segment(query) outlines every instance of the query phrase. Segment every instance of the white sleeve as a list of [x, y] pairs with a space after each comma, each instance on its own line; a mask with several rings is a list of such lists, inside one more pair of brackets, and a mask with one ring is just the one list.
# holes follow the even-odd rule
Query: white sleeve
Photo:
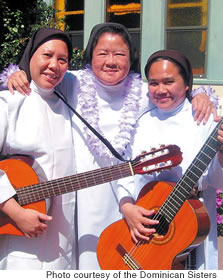
[[[129, 197], [133, 198], [133, 196], [134, 176], [131, 176], [117, 180], [116, 184], [115, 185], [114, 183], [113, 190], [118, 201], [118, 204], [124, 198]], [[131, 144], [128, 144], [125, 151], [124, 158], [129, 160], [133, 157], [132, 156]]]
[[118, 180], [116, 187], [115, 193], [119, 203], [124, 198], [129, 197], [135, 200], [134, 195], [135, 187], [134, 180], [134, 176], [132, 176]]
[[[2, 152], [4, 143], [5, 143], [8, 129], [8, 118], [9, 120], [8, 113], [8, 106], [5, 97], [9, 92], [2, 91], [0, 95], [0, 109], [1, 107], [0, 114], [0, 152]], [[2, 170], [0, 170], [0, 203], [1, 203], [7, 200], [11, 197], [16, 193], [13, 187], [9, 181], [7, 176], [5, 172]]]
[[16, 192], [15, 190], [9, 181], [7, 176], [5, 172], [1, 170], [0, 171], [0, 204], [4, 202], [16, 194]]
[[210, 164], [209, 168], [206, 170], [202, 176], [199, 181], [199, 185], [198, 187], [199, 191], [207, 189], [209, 186], [215, 189], [219, 189], [223, 190], [223, 168], [220, 163], [218, 159], [217, 155], [216, 155]]

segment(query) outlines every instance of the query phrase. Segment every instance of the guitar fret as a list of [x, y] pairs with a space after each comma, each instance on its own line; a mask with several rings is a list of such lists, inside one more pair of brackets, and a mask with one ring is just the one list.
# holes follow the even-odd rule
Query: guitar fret
[[[123, 176], [121, 175], [123, 175], [121, 170], [119, 168], [118, 173], [118, 175], [117, 175], [119, 178]], [[112, 173], [111, 175], [114, 181], [115, 179], [116, 181], [117, 177], [112, 176]]]
[[[182, 194], [179, 189], [177, 189], [173, 191], [172, 195], [169, 200], [169, 201], [173, 201], [177, 203], [179, 207], [181, 204], [177, 201], [180, 200], [181, 202], [184, 201], [185, 197], [186, 196]], [[179, 195], [183, 196], [183, 199], [180, 198]], [[173, 205], [173, 202], [172, 203]]]
[[173, 206], [173, 203], [169, 203], [169, 205], [166, 205], [166, 213], [165, 214], [169, 213], [170, 215], [171, 218], [172, 216], [175, 212], [174, 213], [174, 209], [170, 208]]
[[104, 183], [105, 182], [104, 177], [102, 171], [102, 170], [99, 171], [101, 178], [101, 183]]
[[48, 187], [44, 190], [46, 190], [46, 194], [49, 198], [51, 194], [51, 191]]
[[188, 172], [192, 173], [193, 176], [196, 177], [197, 181], [199, 178], [199, 177], [196, 173], [191, 170]]
[[[22, 195], [18, 197], [18, 200], [21, 205], [26, 204], [30, 203], [28, 202], [30, 201], [36, 197], [35, 190], [36, 192], [35, 186], [34, 188], [35, 184], [34, 186], [30, 186], [29, 188], [29, 192], [25, 195], [22, 196]], [[25, 189], [28, 190], [28, 188]], [[38, 196], [38, 193], [37, 194]]]
[[186, 198], [188, 194], [191, 190], [191, 186], [187, 184], [185, 180], [187, 178], [183, 177], [181, 180], [181, 184], [178, 186], [180, 187], [178, 187], [182, 194], [182, 192], [184, 192], [183, 194]]
[[163, 212], [163, 215], [166, 219], [169, 223], [171, 221], [173, 216], [171, 215], [172, 214], [168, 215], [168, 211], [167, 208], [164, 214]]
[[93, 182], [94, 185], [98, 185], [97, 184], [96, 178], [98, 177], [94, 176], [93, 171], [91, 171], [91, 175]]
[[[166, 209], [166, 207], [164, 212], [164, 208], [160, 208], [158, 212], [159, 215], [158, 216], [160, 215], [166, 218], [166, 220], [170, 223], [172, 219], [172, 215], [168, 215], [169, 211], [168, 213], [168, 209]], [[157, 217], [155, 214], [154, 219], [157, 219]], [[167, 205], [164, 206], [169, 207]]]
[[56, 194], [56, 184], [54, 184], [54, 188], [52, 188], [52, 184], [50, 182], [47, 184], [43, 183], [41, 189], [40, 187], [40, 192], [41, 192], [43, 197], [47, 196], [46, 195], [46, 193], [42, 192], [43, 188], [44, 188], [44, 189], [51, 197], [52, 195], [55, 196]]
[[[178, 200], [182, 201], [179, 197], [175, 195], [174, 199], [174, 203], [173, 203], [176, 207], [175, 206], [176, 210], [180, 208], [179, 207], [181, 206], [181, 203], [177, 201], [180, 201]], [[175, 194], [176, 194], [176, 193], [175, 192]], [[175, 205], [176, 204], [178, 205]]]
[[190, 183], [188, 181], [192, 182], [193, 185], [196, 184], [196, 180], [195, 182], [191, 177], [187, 176], [185, 176], [185, 180], [183, 176], [183, 179], [182, 179], [185, 184], [189, 187], [189, 190], [188, 191], [190, 192], [192, 188]]
[[207, 144], [208, 147], [212, 150], [214, 151], [212, 152], [216, 152], [216, 150], [212, 148], [213, 147]]
[[65, 181], [66, 180], [62, 179], [64, 183], [63, 185], [66, 192], [67, 193], [69, 191], [68, 186]]
[[[168, 213], [169, 213], [171, 218], [175, 215], [177, 208], [176, 208], [174, 203], [172, 201], [171, 205], [166, 205], [167, 214]], [[175, 207], [175, 210], [171, 208], [171, 207]]]
[[[186, 196], [185, 196], [178, 190], [177, 190], [173, 193], [175, 193], [178, 199], [179, 201], [180, 199], [179, 208], [181, 206], [181, 202], [182, 204], [185, 200]], [[183, 197], [182, 199], [180, 196], [180, 195]]]
[[[115, 177], [115, 175], [114, 177], [110, 171], [110, 174], [109, 175], [112, 180], [116, 180], [114, 179]], [[110, 179], [110, 181], [111, 181], [111, 180]]]
[[217, 144], [219, 144], [219, 141], [216, 139], [217, 135], [217, 133], [213, 138], [213, 135], [210, 135], [210, 140], [211, 140]]
[[183, 198], [184, 201], [188, 194], [188, 190], [187, 192], [182, 184], [183, 182], [184, 181], [180, 181], [177, 186], [177, 188], [175, 187], [173, 194], [174, 196], [177, 192], [178, 193], [178, 197], [180, 193]]
[[[206, 167], [206, 163], [204, 169], [201, 165], [200, 167], [200, 164], [201, 163], [204, 164], [204, 162], [200, 160], [200, 163], [198, 161], [198, 159], [196, 162], [192, 162], [190, 170], [191, 168], [192, 170], [192, 168], [196, 170], [196, 172], [201, 173], [201, 175], [204, 171]], [[199, 174], [198, 176], [200, 176]]]
[[48, 187], [47, 187], [51, 193], [51, 195], [56, 196], [58, 192], [58, 190], [56, 193], [56, 188], [58, 188], [58, 185], [55, 181], [55, 184], [52, 184], [50, 181], [48, 185], [47, 183]]
[[75, 177], [75, 181], [71, 179], [73, 178], [70, 178], [70, 183], [71, 185], [75, 184], [76, 185], [76, 189], [78, 190], [82, 189], [81, 188], [80, 180], [78, 180], [79, 175], [76, 179]]
[[[199, 169], [203, 174], [204, 169], [205, 170], [207, 166], [208, 165], [201, 160], [202, 159], [197, 158], [197, 162], [198, 161], [205, 166], [204, 167], [203, 169], [198, 168], [198, 166], [197, 166], [194, 164], [193, 164], [195, 168]], [[200, 166], [201, 168], [203, 167], [201, 166]]]
[[[176, 209], [172, 209], [172, 211], [170, 211], [170, 209], [167, 203], [165, 206], [165, 211], [167, 211], [172, 215], [170, 216], [171, 220], [172, 220], [178, 211], [179, 209], [182, 205], [185, 200], [181, 200], [179, 197], [175, 196], [176, 197], [171, 197], [171, 199], [167, 202], [170, 204], [172, 204], [170, 205]], [[180, 203], [179, 201], [180, 199]], [[166, 209], [167, 208], [169, 209]]]
[[204, 154], [202, 155], [204, 155], [210, 159], [211, 161], [212, 157], [208, 156], [206, 152], [202, 151], [200, 152]]

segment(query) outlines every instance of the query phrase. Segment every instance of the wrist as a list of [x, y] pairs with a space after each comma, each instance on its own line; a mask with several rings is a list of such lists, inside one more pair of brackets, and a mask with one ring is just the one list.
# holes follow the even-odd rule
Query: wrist
[[3, 212], [10, 218], [15, 222], [16, 222], [16, 219], [20, 214], [23, 209], [16, 201], [14, 198], [11, 198], [9, 199], [3, 203], [2, 204], [1, 208], [2, 212]]
[[131, 210], [134, 204], [132, 200], [131, 201], [125, 202], [124, 202], [120, 205], [120, 209], [123, 215], [126, 217], [126, 216], [130, 211], [131, 213]]

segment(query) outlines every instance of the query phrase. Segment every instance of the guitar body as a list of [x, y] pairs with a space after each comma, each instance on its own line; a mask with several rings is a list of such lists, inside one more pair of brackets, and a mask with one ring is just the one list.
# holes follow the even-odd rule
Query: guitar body
[[[5, 171], [11, 183], [15, 189], [18, 189], [25, 186], [28, 186], [39, 183], [38, 177], [35, 172], [29, 164], [32, 164], [32, 159], [27, 157], [22, 157], [22, 160], [16, 159], [7, 159], [0, 162], [0, 169]], [[0, 234], [20, 235], [24, 235], [12, 221], [7, 216], [0, 212]], [[25, 208], [33, 209], [46, 214], [46, 208], [45, 201], [39, 201], [37, 202], [28, 204], [23, 206]]]
[[[154, 235], [152, 239], [148, 242], [141, 243], [141, 245], [136, 246], [132, 240], [127, 223], [124, 218], [112, 224], [103, 231], [99, 239], [97, 250], [98, 261], [101, 269], [108, 270], [125, 270], [132, 269], [157, 270], [182, 269], [180, 262], [186, 258], [192, 248], [200, 244], [205, 238], [209, 231], [210, 220], [206, 209], [198, 199], [194, 199], [186, 200], [173, 220], [169, 225], [168, 231], [164, 236], [160, 235]], [[145, 208], [158, 210], [172, 191], [175, 184], [167, 182], [151, 182], [146, 185], [140, 193], [136, 204]], [[179, 268], [176, 267], [178, 262]], [[125, 259], [126, 263], [122, 260]], [[131, 253], [129, 252], [134, 249]]]

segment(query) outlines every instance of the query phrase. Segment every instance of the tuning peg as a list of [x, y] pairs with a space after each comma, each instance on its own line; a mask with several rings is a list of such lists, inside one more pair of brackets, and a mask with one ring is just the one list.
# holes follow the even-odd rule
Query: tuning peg
[[166, 154], [166, 149], [163, 149], [167, 146], [163, 144], [160, 144], [160, 148], [162, 149], [161, 152], [161, 154]]

